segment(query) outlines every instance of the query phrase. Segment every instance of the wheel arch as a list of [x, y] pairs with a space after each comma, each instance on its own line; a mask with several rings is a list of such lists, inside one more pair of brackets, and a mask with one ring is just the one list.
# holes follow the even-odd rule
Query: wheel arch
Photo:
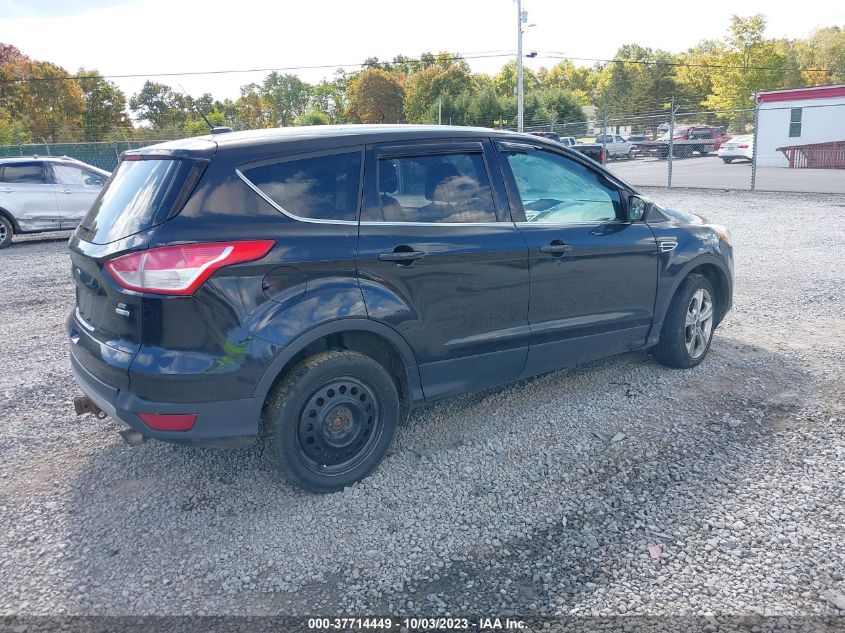
[[11, 223], [13, 230], [13, 234], [19, 234], [22, 232], [20, 227], [15, 218], [12, 214], [2, 207], [0, 207], [0, 216], [4, 217]]
[[690, 260], [678, 272], [674, 274], [671, 285], [663, 292], [658, 297], [655, 313], [655, 323], [647, 338], [647, 345], [656, 344], [668, 309], [682, 282], [692, 274], [701, 274], [709, 280], [717, 295], [717, 304], [716, 325], [718, 325], [731, 307], [733, 290], [730, 272], [722, 261], [713, 255], [705, 254]]
[[401, 335], [388, 326], [363, 318], [346, 318], [319, 325], [303, 333], [286, 345], [266, 369], [253, 395], [266, 400], [289, 370], [302, 360], [321, 351], [336, 350], [358, 351], [372, 358], [381, 364], [397, 382], [397, 389], [409, 407], [424, 401], [417, 361], [410, 347]]

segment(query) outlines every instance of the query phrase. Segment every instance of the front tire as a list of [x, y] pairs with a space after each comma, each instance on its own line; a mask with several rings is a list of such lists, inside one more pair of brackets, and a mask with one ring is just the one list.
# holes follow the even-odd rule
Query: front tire
[[353, 351], [329, 351], [317, 354], [305, 360], [291, 370], [275, 391], [264, 412], [264, 422], [267, 432], [266, 442], [270, 458], [288, 480], [311, 492], [323, 493], [334, 492], [360, 480], [374, 470], [383, 459], [392, 440], [401, 410], [397, 389], [391, 377], [381, 365], [368, 356]]
[[4, 215], [0, 215], [0, 249], [8, 247], [12, 242], [14, 231], [12, 224]]
[[716, 295], [710, 281], [702, 275], [691, 274], [681, 283], [672, 300], [665, 316], [659, 341], [652, 352], [659, 363], [676, 368], [691, 368], [702, 362], [709, 350], [716, 323], [715, 319], [717, 312]]

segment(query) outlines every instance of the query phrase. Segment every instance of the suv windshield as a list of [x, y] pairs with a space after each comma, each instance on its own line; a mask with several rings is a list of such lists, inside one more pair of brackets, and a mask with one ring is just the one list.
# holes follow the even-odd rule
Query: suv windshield
[[80, 224], [80, 237], [94, 243], [103, 244], [118, 240], [153, 227], [165, 221], [169, 216], [178, 212], [204, 169], [206, 163], [192, 160], [162, 159], [141, 159], [133, 156], [122, 160]]

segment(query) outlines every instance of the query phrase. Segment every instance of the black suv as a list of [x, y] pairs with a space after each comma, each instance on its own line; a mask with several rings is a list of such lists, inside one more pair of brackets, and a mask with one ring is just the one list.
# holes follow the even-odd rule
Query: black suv
[[127, 153], [69, 242], [77, 305], [67, 322], [73, 371], [85, 394], [77, 399], [77, 411], [109, 415], [130, 425], [122, 434], [132, 444], [151, 438], [216, 446], [244, 446], [261, 437], [278, 466], [295, 482], [311, 491], [335, 491], [369, 474], [384, 456], [397, 426], [411, 408], [455, 394], [493, 387], [610, 354], [651, 347], [657, 360], [674, 367], [693, 367], [706, 356], [713, 332], [732, 304], [732, 249], [727, 231], [698, 217], [657, 207], [596, 163], [553, 142], [533, 136], [473, 127], [359, 126], [279, 129], [221, 134], [170, 142]]

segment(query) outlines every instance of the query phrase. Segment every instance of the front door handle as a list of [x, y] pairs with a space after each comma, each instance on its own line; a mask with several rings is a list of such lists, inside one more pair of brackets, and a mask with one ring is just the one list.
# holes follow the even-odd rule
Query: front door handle
[[561, 256], [572, 250], [572, 246], [564, 243], [560, 240], [553, 240], [550, 244], [539, 247], [541, 252], [551, 254], [555, 256]]
[[415, 261], [425, 256], [426, 253], [422, 251], [406, 250], [393, 250], [395, 251], [380, 253], [378, 256], [379, 261], [392, 261], [399, 265], [410, 265]]
[[0, 189], [0, 193], [13, 193], [13, 189], [9, 188], [3, 188], [5, 189]]
[[61, 192], [65, 194], [69, 194], [73, 193], [73, 191], [68, 189], [66, 189]]

